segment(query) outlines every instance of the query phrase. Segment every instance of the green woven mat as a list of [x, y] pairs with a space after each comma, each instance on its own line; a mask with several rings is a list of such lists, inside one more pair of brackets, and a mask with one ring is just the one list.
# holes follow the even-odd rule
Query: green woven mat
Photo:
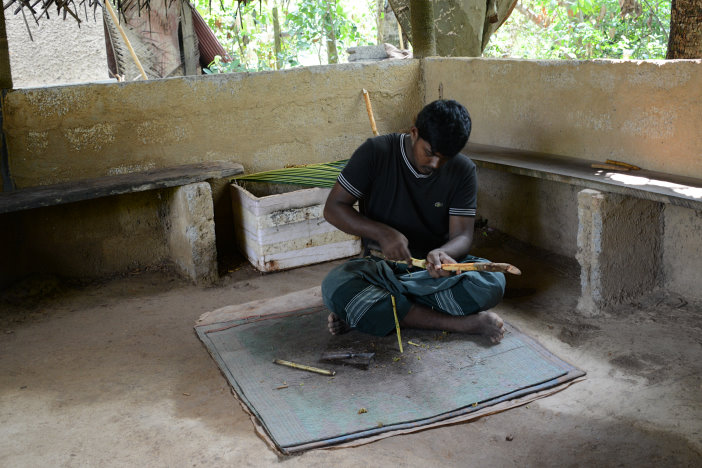
[[[297, 313], [274, 315], [195, 327], [197, 333], [239, 397], [283, 454], [342, 443], [391, 431], [418, 427], [481, 409], [500, 402], [556, 386], [585, 374], [553, 355], [533, 340], [506, 323], [506, 336], [500, 344], [492, 345], [481, 337], [413, 330], [402, 330], [404, 353], [400, 353], [395, 334], [379, 338], [351, 332], [341, 336], [331, 336], [326, 329], [328, 310], [317, 308]], [[345, 365], [323, 363], [318, 360], [324, 351], [375, 352], [375, 357], [368, 369]], [[330, 377], [280, 366], [271, 362], [277, 358], [336, 371], [336, 376]]]

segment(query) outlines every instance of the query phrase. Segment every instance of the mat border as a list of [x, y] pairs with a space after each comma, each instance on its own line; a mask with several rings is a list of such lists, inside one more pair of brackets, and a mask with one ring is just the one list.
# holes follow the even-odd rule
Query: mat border
[[213, 343], [207, 335], [235, 327], [261, 321], [288, 317], [309, 315], [327, 309], [324, 305], [316, 305], [311, 307], [277, 313], [258, 314], [221, 322], [215, 322], [195, 326], [194, 330], [212, 358], [217, 362], [220, 371], [229, 384], [233, 394], [252, 421], [256, 432], [273, 450], [282, 455], [292, 455], [315, 449], [335, 449], [359, 446], [389, 437], [428, 430], [432, 428], [472, 421], [488, 415], [499, 413], [557, 393], [585, 379], [586, 373], [552, 353], [536, 340], [524, 333], [512, 324], [505, 322], [506, 327], [520, 333], [523, 340], [530, 348], [538, 352], [543, 358], [565, 370], [564, 374], [556, 378], [507, 393], [475, 405], [471, 405], [428, 418], [360, 431], [338, 437], [283, 447], [276, 443], [263, 423], [260, 415], [250, 404], [220, 355], [204, 342]]

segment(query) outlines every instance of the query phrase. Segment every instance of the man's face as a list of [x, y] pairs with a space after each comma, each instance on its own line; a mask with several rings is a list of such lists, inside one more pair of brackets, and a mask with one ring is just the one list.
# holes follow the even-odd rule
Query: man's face
[[417, 170], [419, 172], [424, 175], [428, 175], [437, 170], [447, 162], [448, 158], [441, 154], [433, 152], [429, 143], [425, 140], [419, 137], [417, 127], [412, 127], [411, 131], [413, 164]]

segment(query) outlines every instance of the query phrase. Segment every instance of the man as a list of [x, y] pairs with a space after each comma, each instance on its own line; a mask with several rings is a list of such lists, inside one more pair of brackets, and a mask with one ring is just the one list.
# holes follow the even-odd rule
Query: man
[[[421, 110], [409, 134], [391, 134], [369, 139], [356, 150], [331, 191], [324, 208], [325, 219], [341, 230], [362, 237], [366, 253], [378, 251], [383, 254], [350, 260], [331, 271], [322, 283], [323, 302], [331, 311], [328, 324], [331, 334], [341, 333], [350, 328], [382, 337], [395, 329], [392, 297], [402, 327], [442, 330], [484, 335], [494, 343], [500, 342], [504, 334], [503, 321], [497, 314], [488, 310], [500, 301], [504, 292], [505, 282], [503, 273], [469, 272], [453, 275], [441, 269], [441, 264], [485, 260], [468, 255], [473, 236], [477, 195], [476, 170], [473, 161], [458, 152], [465, 146], [471, 132], [471, 120], [466, 108], [454, 100], [439, 100], [429, 104]], [[416, 270], [408, 266], [412, 257], [427, 259], [427, 270]], [[359, 201], [360, 213], [352, 207]]]

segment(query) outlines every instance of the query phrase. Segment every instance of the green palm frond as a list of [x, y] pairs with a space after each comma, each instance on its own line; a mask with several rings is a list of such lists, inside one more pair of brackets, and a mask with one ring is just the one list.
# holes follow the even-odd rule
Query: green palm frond
[[287, 184], [326, 188], [330, 188], [334, 185], [339, 174], [349, 160], [347, 159], [333, 162], [304, 165], [289, 167], [256, 173], [243, 175], [235, 177], [234, 180], [239, 181], [264, 182], [275, 184]]

